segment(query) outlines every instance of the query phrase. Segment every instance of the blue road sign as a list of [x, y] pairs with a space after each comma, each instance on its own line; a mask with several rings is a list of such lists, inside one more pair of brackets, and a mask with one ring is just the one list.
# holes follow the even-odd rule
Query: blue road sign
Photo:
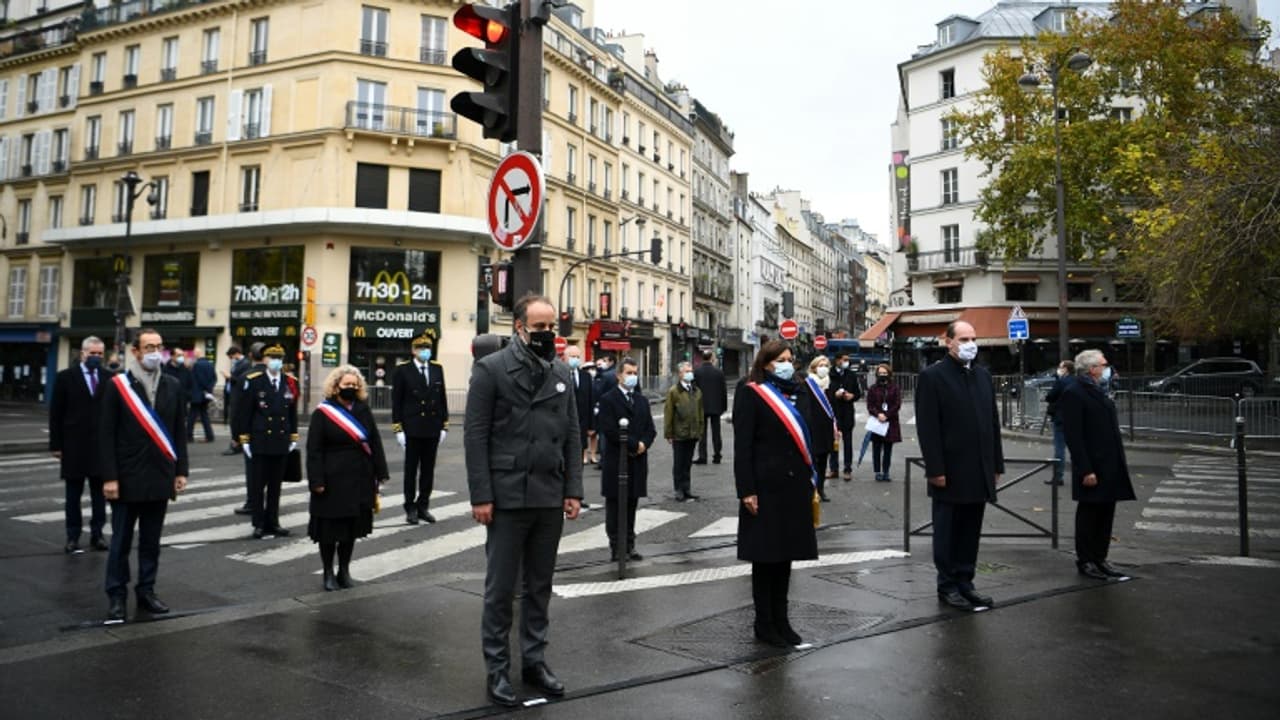
[[1012, 318], [1007, 321], [1008, 329], [1008, 338], [1011, 340], [1025, 340], [1029, 339], [1029, 321], [1025, 318]]
[[1116, 337], [1122, 339], [1142, 338], [1142, 325], [1140, 321], [1130, 316], [1123, 316], [1116, 324]]

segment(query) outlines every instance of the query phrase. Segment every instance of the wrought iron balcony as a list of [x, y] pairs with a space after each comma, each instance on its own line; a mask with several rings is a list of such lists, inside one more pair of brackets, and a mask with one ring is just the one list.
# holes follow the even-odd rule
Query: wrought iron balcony
[[193, 217], [202, 216], [206, 216], [208, 213], [208, 205], [195, 205], [190, 208], [190, 215]]
[[986, 252], [974, 246], [969, 246], [919, 253], [907, 253], [907, 266], [908, 272], [930, 272], [942, 270], [984, 267], [988, 264], [989, 260]]
[[29, 232], [15, 232], [15, 245], [24, 245], [28, 244], [30, 235], [29, 236]]
[[99, 156], [99, 147], [95, 145], [93, 146], [86, 146], [84, 150], [84, 156], [85, 160], [96, 160]]
[[102, 94], [104, 91], [104, 81], [90, 81], [89, 86], [89, 95], [93, 96]]
[[344, 127], [371, 131], [431, 138], [444, 138], [451, 139], [456, 137], [457, 118], [455, 113], [433, 111], [352, 101], [348, 101], [346, 108], [346, 118]]
[[256, 202], [241, 202], [239, 205], [239, 212], [254, 212], [258, 211], [259, 207], [258, 203]]
[[264, 64], [267, 62], [267, 50], [256, 50], [250, 52], [248, 56], [248, 65], [253, 66]]
[[152, 16], [180, 10], [191, 6], [209, 3], [215, 0], [135, 0], [131, 2], [121, 3], [98, 8], [89, 7], [82, 12], [78, 21], [80, 30], [85, 31], [128, 22], [146, 16]]
[[261, 136], [261, 126], [257, 123], [248, 123], [243, 126], [242, 138], [247, 140], [256, 139]]
[[118, 142], [118, 155], [127, 155], [132, 154], [132, 140], [127, 140]]
[[194, 145], [207, 145], [212, 143], [212, 131], [197, 131], [194, 136]]
[[66, 171], [67, 167], [67, 163], [63, 160], [53, 160], [51, 164], [51, 169], [53, 173], [60, 173]]
[[26, 109], [28, 113], [35, 113], [39, 112], [39, 102], [36, 100], [32, 100], [27, 103]]
[[77, 32], [77, 20], [73, 19], [55, 25], [27, 30], [9, 36], [0, 40], [0, 58], [6, 58], [38, 51], [71, 43], [75, 41]]
[[162, 82], [172, 81], [176, 79], [177, 75], [177, 70], [174, 66], [169, 68], [163, 68], [160, 74], [160, 78]]
[[157, 136], [155, 140], [155, 150], [165, 150], [171, 147], [171, 135], [164, 135], [162, 136]]
[[218, 61], [214, 59], [212, 60], [203, 60], [201, 63], [201, 74], [211, 74], [218, 71]]
[[137, 87], [137, 75], [130, 73], [122, 75], [122, 86], [126, 89], [131, 89]]
[[448, 59], [446, 50], [426, 47], [420, 48], [420, 62], [433, 65], [446, 65]]
[[81, 216], [79, 219], [79, 224], [82, 226], [89, 226], [94, 224], [94, 220], [92, 216]]
[[154, 220], [158, 220], [165, 219], [166, 215], [166, 210], [162, 208], [156, 207], [151, 210], [150, 214], [150, 218]]
[[366, 39], [361, 39], [359, 50], [360, 54], [378, 57], [387, 57], [388, 45], [386, 42]]
[[70, 106], [72, 100], [70, 95], [61, 95], [59, 98], [59, 107], [66, 108]]

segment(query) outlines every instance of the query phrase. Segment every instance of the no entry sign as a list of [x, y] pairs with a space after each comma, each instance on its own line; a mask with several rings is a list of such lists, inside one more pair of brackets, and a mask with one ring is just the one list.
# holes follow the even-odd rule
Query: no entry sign
[[555, 352], [558, 357], [563, 355], [568, 346], [567, 339], [558, 335], [554, 341]]
[[813, 346], [815, 350], [822, 351], [826, 349], [828, 344], [826, 336], [822, 335], [817, 335], [813, 341]]
[[786, 319], [779, 325], [779, 334], [782, 339], [788, 340], [792, 340], [799, 336], [799, 327], [795, 320], [790, 319]]
[[544, 196], [544, 179], [541, 165], [536, 157], [527, 152], [516, 152], [504, 158], [494, 172], [487, 198], [487, 217], [489, 230], [497, 246], [505, 250], [516, 250], [527, 242], [537, 222]]

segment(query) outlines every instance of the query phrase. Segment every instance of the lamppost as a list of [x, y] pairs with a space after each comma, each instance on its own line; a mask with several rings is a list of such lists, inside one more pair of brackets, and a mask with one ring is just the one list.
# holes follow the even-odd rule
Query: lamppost
[[[607, 259], [620, 256], [633, 255], [639, 255], [650, 251], [646, 250], [611, 253], [596, 256], [591, 255], [570, 264], [563, 276], [559, 288], [557, 299], [558, 299], [562, 322], [567, 319], [569, 325], [561, 325], [561, 335], [566, 337], [570, 334], [563, 331], [572, 327], [572, 320], [575, 310], [571, 307], [566, 306], [564, 294], [567, 281], [576, 268], [593, 259]], [[641, 233], [647, 220], [638, 214], [624, 220], [618, 225], [620, 235], [624, 226], [634, 220]], [[643, 236], [641, 240], [643, 245]]]
[[[1051, 84], [1053, 109], [1055, 157], [1056, 223], [1057, 242], [1058, 326], [1060, 360], [1070, 355], [1068, 323], [1068, 296], [1066, 280], [1066, 266], [1067, 240], [1065, 222], [1065, 195], [1061, 161], [1062, 151], [1060, 127], [1061, 123], [1061, 111], [1059, 99], [1059, 82], [1063, 68], [1076, 72], [1082, 72], [1093, 64], [1093, 58], [1082, 52], [1075, 52], [1064, 61], [1059, 60], [1046, 69]], [[1019, 86], [1028, 91], [1037, 89], [1041, 84], [1040, 77], [1031, 71], [1018, 78]]]
[[125, 227], [124, 246], [121, 252], [121, 260], [115, 264], [117, 292], [115, 312], [116, 329], [115, 340], [115, 348], [118, 358], [123, 356], [126, 340], [125, 322], [128, 316], [134, 313], [133, 304], [129, 295], [129, 263], [127, 259], [127, 252], [131, 236], [132, 214], [136, 200], [144, 190], [151, 188], [146, 201], [151, 205], [155, 205], [158, 201], [157, 187], [154, 181], [145, 181], [135, 171], [129, 170], [119, 181], [124, 184], [125, 198]]

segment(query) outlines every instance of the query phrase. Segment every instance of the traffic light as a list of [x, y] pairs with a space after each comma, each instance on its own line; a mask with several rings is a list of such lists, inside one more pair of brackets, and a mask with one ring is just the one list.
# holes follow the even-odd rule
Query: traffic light
[[503, 262], [493, 265], [493, 281], [489, 291], [492, 302], [500, 306], [506, 311], [511, 311], [514, 306], [513, 282], [514, 278], [513, 267], [510, 262]]
[[519, 94], [519, 47], [520, 5], [513, 3], [502, 9], [476, 3], [467, 3], [454, 13], [453, 20], [455, 26], [485, 43], [484, 49], [472, 47], [462, 49], [452, 57], [452, 66], [458, 71], [481, 82], [483, 92], [462, 92], [452, 97], [450, 105], [455, 112], [481, 125], [484, 138], [496, 138], [503, 142], [513, 142], [517, 136], [517, 114]]
[[782, 314], [784, 318], [792, 318], [794, 315], [794, 291], [784, 291], [782, 295]]
[[651, 239], [651, 249], [650, 247], [651, 262], [656, 265], [660, 265], [662, 260], [662, 239], [656, 236]]
[[562, 337], [567, 338], [573, 335], [573, 320], [572, 313], [566, 310], [559, 313], [559, 325], [558, 334]]

